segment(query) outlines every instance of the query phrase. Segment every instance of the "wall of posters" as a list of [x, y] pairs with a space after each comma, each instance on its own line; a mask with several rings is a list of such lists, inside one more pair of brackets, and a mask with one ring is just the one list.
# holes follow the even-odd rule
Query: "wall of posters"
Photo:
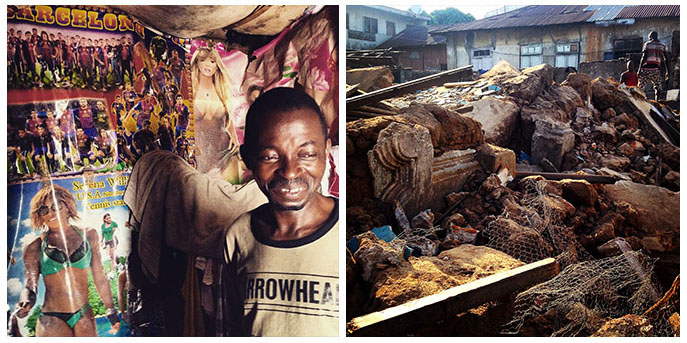
[[185, 72], [188, 40], [159, 36], [121, 12], [97, 11], [83, 7], [46, 6], [8, 7], [8, 180], [29, 180], [44, 175], [73, 175], [86, 170], [101, 172], [129, 169], [139, 153], [132, 145], [134, 133], [146, 129], [162, 148], [178, 152], [191, 160], [186, 132], [188, 119], [189, 81]]
[[[128, 217], [128, 209], [121, 200], [128, 180], [128, 173], [99, 173], [89, 180], [83, 177], [55, 177], [48, 181], [21, 182], [8, 186], [8, 267], [7, 296], [9, 308], [13, 314], [9, 329], [12, 335], [31, 336], [36, 334], [38, 316], [48, 316], [56, 312], [73, 312], [73, 306], [82, 306], [80, 300], [87, 299], [87, 305], [94, 314], [98, 336], [128, 336], [127, 320], [117, 320], [113, 325], [106, 316], [108, 302], [112, 303], [119, 319], [126, 316], [126, 258], [130, 250], [130, 231], [126, 224]], [[56, 236], [49, 219], [56, 212], [48, 207], [41, 209], [45, 202], [52, 204], [52, 199], [39, 204], [34, 204], [47, 191], [50, 198], [59, 199], [59, 203], [73, 202], [77, 215], [69, 221], [69, 228], [60, 228], [65, 234]], [[60, 246], [74, 247], [86, 246], [86, 255], [98, 255], [101, 265], [77, 265], [75, 259], [79, 249], [70, 250], [69, 262], [59, 260]], [[37, 274], [33, 304], [24, 304], [22, 294], [33, 287], [31, 279]], [[43, 225], [36, 227], [36, 217], [32, 218], [32, 213], [43, 214]], [[87, 297], [80, 293], [80, 285], [87, 285]], [[61, 282], [67, 280], [72, 283], [73, 287], [64, 288]], [[95, 244], [89, 239], [89, 233], [95, 237]], [[86, 273], [80, 273], [74, 268], [82, 268]], [[102, 288], [103, 283], [109, 288], [109, 292]], [[48, 311], [44, 306], [47, 302], [51, 306]], [[32, 263], [38, 259], [42, 260], [40, 264]], [[69, 323], [70, 318], [65, 318], [64, 322]], [[60, 193], [61, 188], [69, 193]], [[69, 233], [78, 231], [77, 236]], [[75, 324], [83, 320], [77, 318]], [[33, 245], [36, 249], [28, 248]]]
[[[19, 5], [8, 7], [7, 121], [8, 239], [8, 331], [10, 336], [157, 336], [169, 328], [156, 314], [157, 303], [143, 305], [142, 292], [126, 292], [139, 286], [127, 271], [135, 269], [136, 257], [127, 258], [136, 248], [138, 233], [129, 227], [129, 210], [122, 200], [133, 166], [145, 152], [155, 149], [171, 150], [200, 172], [238, 184], [246, 184], [252, 177], [237, 152], [243, 138], [245, 115], [256, 97], [275, 87], [301, 88], [318, 102], [326, 118], [333, 146], [322, 182], [322, 194], [338, 196], [338, 179], [335, 169], [338, 143], [337, 8], [333, 6], [313, 6], [276, 36], [255, 36], [233, 32], [224, 42], [175, 38], [150, 29], [123, 12], [104, 6], [63, 6]], [[204, 300], [183, 332], [196, 332], [205, 335], [227, 335], [221, 307], [224, 291], [207, 292], [206, 284], [202, 295], [184, 293], [184, 301]], [[172, 269], [189, 288], [197, 287], [186, 276], [198, 274], [198, 265], [178, 266], [181, 256]], [[147, 311], [126, 312], [129, 299]], [[220, 269], [216, 267], [203, 271], [203, 283]], [[193, 251], [188, 255], [204, 259], [206, 251]], [[181, 306], [174, 318], [184, 318], [188, 312]], [[199, 318], [213, 324], [195, 327]]]

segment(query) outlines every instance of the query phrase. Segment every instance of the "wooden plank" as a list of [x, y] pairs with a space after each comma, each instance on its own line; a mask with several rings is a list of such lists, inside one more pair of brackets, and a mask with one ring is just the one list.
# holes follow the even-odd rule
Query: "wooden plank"
[[518, 179], [530, 176], [542, 176], [548, 180], [559, 180], [568, 179], [579, 180], [583, 180], [587, 181], [591, 183], [608, 184], [612, 184], [616, 182], [616, 178], [611, 176], [601, 175], [593, 175], [581, 174], [563, 173], [541, 172], [520, 171], [516, 171], [516, 175], [515, 178]]
[[355, 108], [377, 102], [386, 99], [395, 97], [415, 91], [438, 85], [442, 85], [447, 82], [469, 77], [472, 75], [472, 66], [468, 65], [463, 67], [431, 75], [407, 82], [353, 97], [347, 99], [346, 104], [347, 108]]
[[473, 106], [471, 105], [465, 105], [467, 106], [463, 106], [455, 110], [458, 113], [463, 114], [468, 113], [473, 111]]
[[350, 120], [351, 117], [354, 121], [355, 120], [362, 118], [373, 118], [378, 116], [381, 114], [366, 112], [367, 111], [351, 110], [347, 110], [347, 120], [351, 121]]
[[380, 115], [396, 115], [399, 113], [395, 111], [391, 111], [375, 107], [376, 106], [369, 106], [365, 105], [367, 106], [361, 106], [361, 107], [357, 109], [360, 110], [365, 111], [373, 113], [377, 113]]
[[[619, 88], [619, 91], [623, 93], [627, 96], [629, 100], [639, 111], [642, 115], [639, 119], [646, 123], [649, 127], [654, 129], [656, 133], [658, 133], [660, 137], [664, 139], [666, 143], [674, 144], [666, 133], [658, 124], [652, 117], [651, 112], [653, 105], [649, 102], [643, 99], [639, 99], [635, 96], [636, 90], [630, 91], [627, 89]], [[637, 96], [641, 98], [641, 95]]]
[[417, 299], [401, 305], [352, 319], [347, 325], [347, 335], [352, 336], [400, 336], [410, 334], [422, 326], [434, 324], [448, 317], [453, 316], [485, 303], [502, 297], [510, 293], [526, 289], [534, 285], [550, 279], [559, 273], [560, 267], [554, 258], [548, 258], [543, 260], [489, 276], [470, 283], [455, 287], [430, 296]]
[[346, 85], [346, 97], [348, 97], [350, 96], [357, 91], [360, 84], [358, 83], [352, 86]]
[[471, 86], [477, 83], [477, 80], [472, 80], [474, 81], [467, 81], [453, 82], [445, 83], [444, 82], [443, 87], [447, 88]]

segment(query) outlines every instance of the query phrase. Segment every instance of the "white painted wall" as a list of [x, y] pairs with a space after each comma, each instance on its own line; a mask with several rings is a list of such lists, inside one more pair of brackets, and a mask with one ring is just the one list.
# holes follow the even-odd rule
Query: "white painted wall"
[[[346, 12], [348, 19], [347, 41], [346, 46], [347, 50], [352, 50], [371, 49], [382, 43], [394, 35], [387, 34], [387, 21], [395, 22], [395, 33], [401, 32], [409, 25], [427, 25], [427, 20], [412, 17], [391, 12], [368, 6], [346, 6]], [[364, 31], [364, 17], [368, 17], [377, 19], [377, 33], [375, 36], [375, 41], [370, 41], [348, 38], [348, 30]], [[392, 10], [395, 12], [402, 12], [398, 10]]]

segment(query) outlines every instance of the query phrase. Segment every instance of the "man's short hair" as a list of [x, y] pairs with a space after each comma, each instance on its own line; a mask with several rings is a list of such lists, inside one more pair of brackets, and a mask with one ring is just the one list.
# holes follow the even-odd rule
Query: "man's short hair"
[[246, 115], [246, 120], [244, 134], [244, 143], [249, 151], [253, 149], [262, 131], [260, 128], [276, 114], [299, 109], [306, 109], [310, 110], [316, 114], [320, 122], [323, 138], [327, 140], [327, 123], [321, 110], [315, 100], [303, 91], [298, 89], [286, 87], [279, 87], [270, 90], [260, 95], [250, 107]]
[[649, 34], [649, 38], [653, 40], [659, 39], [658, 38], [658, 33], [655, 31], [651, 31]]

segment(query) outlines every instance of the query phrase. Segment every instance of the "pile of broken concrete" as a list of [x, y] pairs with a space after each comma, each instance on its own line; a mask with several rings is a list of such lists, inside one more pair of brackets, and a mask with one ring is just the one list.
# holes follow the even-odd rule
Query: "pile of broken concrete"
[[[641, 93], [621, 88], [611, 80], [591, 79], [586, 74], [571, 74], [561, 85], [553, 83], [553, 69], [546, 64], [519, 71], [505, 64], [500, 64], [481, 77], [472, 89], [460, 91], [468, 100], [450, 106], [417, 102], [399, 110], [399, 114], [347, 122], [347, 238], [360, 242], [355, 251], [347, 250], [347, 313], [349, 318], [391, 307], [527, 263], [554, 256], [563, 267], [639, 251], [657, 259], [655, 270], [659, 288], [667, 288], [679, 273], [679, 149], [648, 120]], [[561, 171], [577, 175], [607, 175], [618, 179], [614, 184], [593, 184], [582, 179], [553, 181], [537, 176], [516, 179], [517, 171]], [[392, 240], [379, 238], [369, 230], [389, 224], [397, 237]], [[598, 321], [599, 332], [585, 332], [601, 336], [618, 316], [610, 315]], [[659, 326], [641, 313], [625, 313], [640, 317], [625, 322]], [[463, 115], [450, 109], [463, 106], [472, 109]], [[534, 317], [519, 333], [528, 334], [527, 325], [539, 325]], [[481, 95], [488, 86], [499, 91]], [[639, 331], [636, 327], [625, 332], [629, 336]]]

